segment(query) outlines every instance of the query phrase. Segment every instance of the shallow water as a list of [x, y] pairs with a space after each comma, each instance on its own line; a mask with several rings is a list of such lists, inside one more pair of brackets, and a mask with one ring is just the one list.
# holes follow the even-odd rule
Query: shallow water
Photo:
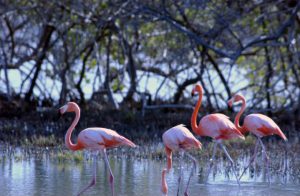
[[[92, 175], [92, 162], [87, 160], [77, 163], [73, 161], [66, 161], [60, 162], [49, 157], [39, 158], [33, 158], [19, 160], [13, 159], [2, 159], [0, 162], [0, 188], [1, 186], [0, 195], [7, 196], [31, 195], [58, 196], [63, 196], [76, 195], [76, 193], [90, 182]], [[213, 171], [208, 184], [203, 184], [202, 169], [201, 164], [197, 167], [196, 172], [192, 177], [189, 190], [190, 196], [202, 195], [209, 196], [245, 196], [263, 196], [300, 195], [300, 191], [299, 184], [291, 179], [284, 182], [280, 177], [272, 176], [272, 182], [270, 187], [266, 181], [264, 173], [253, 178], [247, 173], [243, 178], [240, 188], [236, 183], [232, 174], [225, 173], [224, 163], [219, 162], [217, 167]], [[165, 161], [144, 159], [137, 160], [133, 158], [120, 157], [110, 157], [111, 167], [115, 177], [115, 189], [116, 195], [133, 196], [153, 196], [160, 195], [161, 170], [165, 167]], [[97, 164], [97, 181], [96, 185], [87, 191], [84, 195], [111, 195], [108, 180], [108, 171], [105, 166], [103, 159], [99, 157]], [[167, 180], [169, 188], [169, 195], [176, 195], [177, 182], [179, 171], [178, 160], [174, 160], [173, 168], [167, 176]], [[186, 183], [192, 164], [188, 162], [182, 165], [183, 171], [183, 185], [181, 185], [181, 191]], [[217, 170], [221, 167], [224, 169]]]

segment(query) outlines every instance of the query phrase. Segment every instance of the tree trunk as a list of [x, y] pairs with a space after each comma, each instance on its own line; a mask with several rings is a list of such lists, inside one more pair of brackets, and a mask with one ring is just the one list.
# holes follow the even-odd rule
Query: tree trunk
[[[220, 78], [222, 83], [223, 83], [224, 86], [227, 94], [227, 99], [230, 99], [231, 97], [231, 91], [225, 78], [223, 74], [218, 65], [213, 58], [209, 53], [207, 50], [206, 55], [207, 56], [209, 61], [211, 62], [213, 66]], [[232, 111], [232, 108], [228, 106], [227, 105], [228, 109], [228, 110]]]
[[267, 112], [269, 116], [272, 116], [271, 98], [270, 89], [271, 91], [270, 87], [270, 84], [273, 73], [272, 65], [271, 64], [271, 60], [269, 55], [269, 51], [267, 47], [264, 47], [265, 54], [266, 60], [267, 69], [266, 74], [265, 87], [267, 103]]
[[130, 86], [126, 96], [123, 101], [124, 102], [129, 102], [133, 100], [133, 96], [136, 91], [136, 68], [132, 52], [132, 46], [126, 41], [128, 40], [123, 39], [124, 46], [126, 55], [127, 55], [128, 59], [127, 67], [127, 71], [129, 75], [130, 79]]
[[186, 87], [192, 84], [196, 83], [200, 80], [201, 76], [199, 74], [197, 77], [190, 79], [185, 80], [182, 84], [178, 85], [178, 87], [176, 93], [174, 94], [173, 103], [176, 104], [179, 102], [180, 98], [182, 95], [182, 94]]
[[212, 57], [207, 51], [206, 54], [208, 58], [208, 59], [212, 64], [214, 68], [219, 76], [224, 86], [228, 96], [228, 100], [231, 96], [231, 91], [225, 78], [223, 74], [218, 65]]
[[67, 88], [66, 83], [66, 77], [65, 77], [67, 69], [64, 68], [60, 74], [62, 86], [61, 88], [59, 102], [60, 105], [64, 104], [66, 100], [67, 89], [65, 88]]
[[67, 41], [66, 39], [63, 40], [64, 54], [64, 66], [62, 70], [60, 75], [61, 77], [62, 86], [60, 94], [59, 104], [61, 104], [61, 105], [65, 103], [67, 99], [66, 100], [68, 92], [67, 85], [66, 75], [68, 70], [70, 69], [69, 56], [69, 51]]
[[43, 61], [46, 56], [46, 53], [49, 47], [50, 39], [51, 41], [51, 36], [55, 29], [53, 26], [47, 25], [44, 28], [42, 36], [37, 47], [42, 49], [42, 51], [38, 54], [36, 62], [34, 67], [36, 67], [35, 72], [33, 77], [28, 91], [25, 95], [25, 101], [30, 101], [30, 99], [33, 93], [33, 90], [36, 84], [36, 81], [40, 72]]
[[207, 70], [205, 62], [205, 54], [207, 50], [206, 48], [203, 48], [202, 51], [198, 48], [199, 52], [200, 50], [201, 56], [200, 73], [200, 81], [204, 91], [206, 99], [207, 99], [208, 106], [209, 112], [212, 112], [213, 110], [212, 101], [211, 103], [210, 93], [207, 88], [206, 86], [206, 82], [203, 79], [203, 75], [206, 68]]
[[110, 86], [110, 55], [111, 39], [111, 35], [109, 35], [108, 38], [107, 50], [106, 57], [107, 57], [106, 62], [106, 76], [104, 84], [107, 94], [108, 98], [110, 102], [113, 106], [116, 109], [120, 108], [119, 107], [117, 103], [115, 101], [113, 97], [113, 96]]
[[[2, 54], [4, 58], [4, 68], [5, 82], [7, 91], [7, 95], [6, 95], [8, 100], [10, 101], [11, 99], [11, 94], [9, 81], [8, 74], [8, 67], [7, 69], [8, 65], [7, 67], [8, 63], [7, 56], [4, 50], [4, 46], [0, 47], [2, 48]], [[4, 42], [1, 42], [1, 46], [2, 44]]]
[[75, 86], [79, 94], [80, 98], [80, 102], [83, 103], [85, 102], [84, 94], [82, 90], [81, 85], [85, 72], [86, 68], [86, 63], [90, 55], [93, 50], [93, 44], [88, 50], [85, 55], [82, 62], [82, 71], [81, 69], [80, 77], [76, 85]]

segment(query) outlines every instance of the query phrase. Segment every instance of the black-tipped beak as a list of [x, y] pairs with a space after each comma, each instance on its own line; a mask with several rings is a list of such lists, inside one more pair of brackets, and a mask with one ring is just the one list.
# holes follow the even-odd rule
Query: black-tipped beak
[[233, 104], [232, 100], [229, 100], [227, 103], [230, 108], [231, 108]]
[[60, 111], [60, 109], [58, 109], [56, 113], [55, 118], [56, 121], [60, 119], [62, 115]]
[[195, 94], [194, 90], [192, 90], [191, 94], [192, 98]]

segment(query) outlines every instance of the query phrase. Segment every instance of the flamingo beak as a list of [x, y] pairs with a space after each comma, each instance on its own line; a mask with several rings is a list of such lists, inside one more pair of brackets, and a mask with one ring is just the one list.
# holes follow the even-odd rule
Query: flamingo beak
[[60, 119], [62, 116], [60, 109], [58, 109], [56, 113], [55, 118], [54, 118], [56, 121]]
[[61, 117], [62, 117], [63, 114], [67, 111], [68, 107], [68, 105], [66, 105], [62, 106], [62, 107], [58, 109], [57, 114], [57, 120]]
[[231, 99], [227, 102], [230, 108], [231, 106], [232, 108], [233, 103], [232, 99]]
[[67, 113], [68, 108], [68, 104], [65, 105], [60, 108], [59, 107], [59, 112], [62, 116], [66, 111]]
[[193, 89], [191, 93], [192, 98], [195, 94], [195, 90]]

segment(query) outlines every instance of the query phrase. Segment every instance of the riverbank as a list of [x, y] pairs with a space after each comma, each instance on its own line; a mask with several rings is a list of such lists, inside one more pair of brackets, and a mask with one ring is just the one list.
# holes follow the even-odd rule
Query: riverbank
[[[116, 110], [97, 106], [90, 104], [81, 108], [81, 118], [74, 131], [73, 138], [75, 139], [78, 133], [85, 128], [90, 127], [104, 127], [112, 129], [132, 140], [140, 143], [145, 144], [157, 141], [161, 141], [161, 136], [163, 132], [172, 127], [179, 124], [185, 124], [190, 131], [190, 120], [193, 109], [187, 109], [165, 108], [146, 111], [131, 108]], [[15, 117], [13, 114], [0, 117], [0, 142], [20, 146], [28, 145], [37, 146], [46, 146], [50, 147], [59, 145], [63, 143], [64, 136], [75, 115], [69, 113], [58, 119], [58, 112], [56, 107], [51, 108], [39, 108], [36, 110], [18, 113]], [[276, 114], [273, 118], [279, 125], [288, 138], [295, 139], [299, 137], [300, 130], [297, 129], [299, 122], [291, 121], [287, 120], [288, 115], [280, 114]], [[205, 109], [200, 109], [198, 120], [205, 115]], [[272, 136], [271, 140], [276, 139], [280, 139], [276, 136]], [[233, 120], [233, 114], [226, 114]]]

